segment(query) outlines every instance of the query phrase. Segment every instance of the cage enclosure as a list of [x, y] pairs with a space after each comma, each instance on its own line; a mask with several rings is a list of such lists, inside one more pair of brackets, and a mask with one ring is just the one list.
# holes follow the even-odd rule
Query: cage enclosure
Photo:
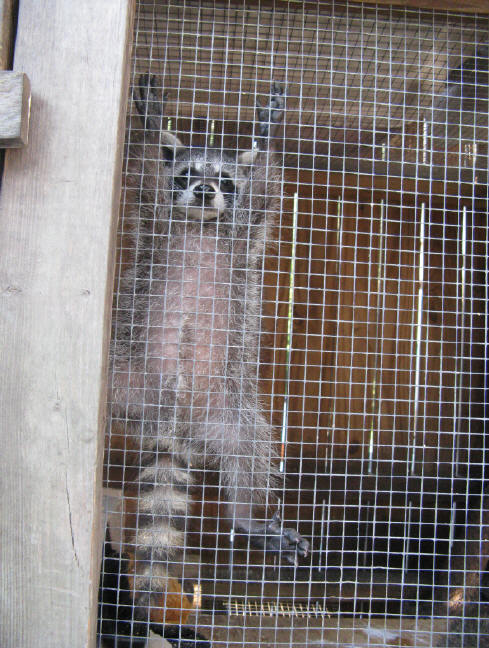
[[[266, 108], [277, 87], [284, 88], [282, 124], [272, 138], [278, 161], [278, 207], [268, 207], [267, 241], [255, 269], [261, 314], [254, 335], [260, 346], [246, 376], [254, 375], [257, 402], [277, 441], [278, 497], [272, 511], [279, 511], [285, 528], [296, 529], [310, 544], [310, 551], [289, 563], [278, 553], [256, 550], [232, 525], [216, 470], [189, 467], [195, 478], [191, 503], [173, 513], [185, 533], [181, 553], [168, 552], [164, 568], [170, 575], [159, 600], [151, 598], [151, 623], [192, 627], [216, 646], [401, 646], [483, 646], [488, 642], [486, 577], [489, 512], [485, 485], [488, 159], [488, 14], [353, 2], [138, 1], [135, 22], [114, 311], [127, 310], [124, 327], [131, 345], [125, 370], [114, 364], [109, 379], [117, 392], [121, 372], [131, 375], [138, 353], [151, 358], [154, 328], [168, 332], [183, 324], [155, 323], [156, 310], [184, 311], [184, 297], [193, 298], [194, 352], [182, 332], [168, 339], [176, 365], [190, 359], [191, 400], [199, 389], [195, 362], [204, 361], [195, 350], [208, 330], [229, 361], [232, 300], [250, 300], [250, 294], [232, 293], [236, 260], [226, 280], [222, 273], [219, 220], [201, 217], [200, 236], [215, 241], [204, 263], [201, 248], [188, 249], [189, 229], [178, 240], [183, 249], [165, 252], [167, 265], [193, 265], [196, 294], [185, 292], [189, 279], [180, 277], [183, 298], [174, 306], [163, 304], [170, 291], [170, 268], [158, 273], [154, 248], [168, 245], [178, 214], [164, 231], [156, 224], [164, 172], [155, 158], [168, 143], [169, 132], [177, 135], [184, 149], [245, 152], [260, 147], [260, 114], [270, 127], [274, 112]], [[163, 387], [147, 377], [157, 372], [145, 364], [146, 377], [135, 388], [144, 407], [135, 429], [129, 395], [124, 415], [109, 397], [112, 420], [107, 436], [104, 472], [108, 529], [102, 576], [114, 599], [100, 608], [102, 625], [114, 611], [136, 626], [134, 595], [139, 549], [127, 549], [149, 526], [162, 528], [157, 501], [162, 472], [148, 472], [153, 509], [138, 508], [149, 490], [138, 476], [150, 466], [144, 432], [151, 437], [162, 421], [144, 408], [148, 403], [161, 409]], [[197, 164], [181, 173], [171, 197], [192, 187], [193, 176], [200, 178], [201, 193], [215, 186]], [[209, 270], [229, 289], [228, 306], [223, 293], [210, 288]], [[134, 264], [147, 247], [144, 290]], [[115, 560], [120, 572], [115, 587], [106, 580]], [[154, 175], [150, 200], [144, 192], [143, 175]], [[250, 228], [241, 253], [249, 256], [254, 234]], [[204, 419], [214, 405], [207, 387]], [[189, 416], [176, 422], [191, 429], [196, 419]], [[147, 124], [157, 116], [157, 132], [150, 136]], [[128, 541], [128, 506], [135, 521]], [[244, 373], [233, 375], [241, 392]], [[244, 327], [237, 326], [246, 346], [246, 311]], [[112, 332], [117, 347], [120, 319]], [[198, 286], [208, 289], [206, 306]], [[175, 387], [173, 399], [185, 398]]]

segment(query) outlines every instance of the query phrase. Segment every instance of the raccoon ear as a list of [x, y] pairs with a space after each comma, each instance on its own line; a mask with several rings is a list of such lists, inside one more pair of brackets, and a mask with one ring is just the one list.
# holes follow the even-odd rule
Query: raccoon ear
[[160, 140], [162, 153], [165, 160], [169, 161], [173, 161], [178, 152], [184, 148], [183, 144], [178, 137], [169, 131], [162, 131], [160, 135]]
[[257, 147], [253, 147], [252, 149], [245, 151], [238, 156], [238, 161], [240, 165], [247, 166], [251, 166], [254, 162], [259, 151]]

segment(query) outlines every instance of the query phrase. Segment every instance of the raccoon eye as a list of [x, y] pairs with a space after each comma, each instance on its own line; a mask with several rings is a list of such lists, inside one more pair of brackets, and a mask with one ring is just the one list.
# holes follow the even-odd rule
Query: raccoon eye
[[185, 169], [178, 175], [174, 177], [174, 182], [179, 186], [184, 189], [188, 188], [191, 179], [194, 178], [194, 179], [198, 177], [198, 172], [194, 168], [190, 167]]
[[220, 185], [223, 192], [226, 193], [234, 193], [235, 189], [235, 184], [227, 174], [222, 174], [221, 177], [221, 181]]
[[186, 169], [178, 175], [174, 177], [174, 182], [179, 186], [182, 188], [186, 188], [188, 187], [190, 174], [189, 175], [190, 169]]

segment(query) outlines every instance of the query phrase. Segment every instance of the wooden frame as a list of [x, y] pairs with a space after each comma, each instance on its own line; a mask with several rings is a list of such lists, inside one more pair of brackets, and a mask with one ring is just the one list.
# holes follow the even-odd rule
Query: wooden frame
[[20, 4], [14, 70], [28, 74], [33, 91], [29, 145], [23, 149], [7, 151], [0, 201], [0, 323], [2, 380], [0, 394], [2, 452], [0, 462], [2, 519], [0, 524], [2, 601], [0, 616], [0, 644], [3, 648], [68, 646], [72, 648], [95, 645], [96, 607], [101, 540], [100, 527], [101, 462], [103, 447], [102, 430], [105, 411], [105, 373], [114, 259], [114, 242], [120, 192], [122, 149], [128, 88], [127, 62], [132, 31], [133, 0], [75, 2], [24, 0]]
[[[471, 14], [476, 13], [485, 14], [489, 13], [489, 5], [487, 0], [469, 0], [462, 2], [458, 0], [351, 0], [353, 5], [356, 3], [359, 9], [362, 4], [369, 5], [377, 5], [379, 9], [383, 7], [397, 9], [419, 9], [437, 11], [451, 11], [459, 13], [467, 13]], [[249, 4], [270, 4], [275, 6], [282, 5], [297, 4], [303, 2], [313, 7], [317, 6], [317, 0], [249, 0]]]
[[450, 11], [466, 13], [479, 13], [484, 14], [489, 13], [489, 8], [487, 0], [468, 0], [464, 2], [457, 0], [352, 0], [355, 2], [366, 4], [374, 4], [378, 5], [391, 6], [395, 8], [418, 9], [423, 9], [437, 11]]
[[457, 0], [353, 0], [367, 4], [371, 4], [391, 6], [395, 8], [424, 9], [436, 11], [450, 11], [466, 13], [479, 13], [484, 14], [489, 13], [489, 6], [486, 0], [468, 0], [464, 2]]

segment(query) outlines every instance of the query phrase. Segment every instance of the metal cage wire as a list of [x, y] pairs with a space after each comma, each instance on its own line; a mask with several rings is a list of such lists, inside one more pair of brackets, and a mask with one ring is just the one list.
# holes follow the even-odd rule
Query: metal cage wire
[[[198, 486], [180, 521], [185, 534], [181, 553], [169, 553], [166, 566], [172, 581], [152, 619], [165, 619], [164, 608], [175, 610], [166, 623], [194, 628], [215, 646], [489, 646], [489, 627], [486, 623], [489, 504], [485, 484], [487, 277], [488, 16], [341, 2], [144, 1], [138, 1], [133, 52], [131, 100], [143, 74], [154, 75], [156, 91], [165, 98], [161, 129], [175, 133], [185, 145], [222, 151], [251, 150], [259, 132], [255, 106], [265, 103], [275, 81], [286, 89], [282, 129], [274, 140], [279, 159], [277, 220], [259, 267], [259, 358], [245, 370], [254, 375], [264, 418], [273, 426], [278, 451], [267, 458], [281, 472], [276, 506], [286, 526], [295, 528], [310, 541], [310, 554], [291, 566], [278, 555], [265, 555], [234, 534], [215, 472], [189, 466]], [[108, 535], [101, 576], [112, 571], [131, 577], [135, 568], [127, 560], [127, 509], [120, 503], [123, 491], [138, 512], [138, 498], [131, 489], [138, 466], [149, 465], [141, 439], [127, 423], [126, 417], [115, 414], [107, 436], [105, 470]], [[129, 178], [123, 189], [114, 311], [125, 308], [120, 277], [131, 270], [133, 246], [153, 245], [160, 234], [156, 226], [150, 236], [140, 228], [143, 200]], [[133, 177], [133, 146], [142, 146], [141, 173], [155, 173], [135, 100], [129, 101], [125, 178]], [[215, 344], [225, 348], [215, 294], [206, 314]], [[143, 353], [151, 355], [150, 324], [131, 314], [130, 331], [146, 326]], [[138, 388], [142, 403], [155, 384], [146, 381]], [[130, 602], [119, 600], [118, 607], [134, 622]], [[221, 267], [217, 242], [210, 263]], [[193, 412], [178, 424], [192, 428]], [[151, 634], [151, 645], [165, 645], [163, 639]], [[166, 309], [165, 285], [157, 308]], [[108, 586], [116, 597], [121, 577]], [[118, 608], [101, 606], [101, 617]], [[149, 266], [149, 282], [159, 275]], [[193, 385], [198, 388], [194, 356]]]

